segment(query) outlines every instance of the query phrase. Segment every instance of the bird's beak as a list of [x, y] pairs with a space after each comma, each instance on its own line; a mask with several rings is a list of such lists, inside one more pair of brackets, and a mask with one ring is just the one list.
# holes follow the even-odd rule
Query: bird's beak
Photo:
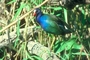
[[36, 16], [36, 13], [33, 13], [33, 16]]
[[36, 10], [34, 10], [33, 16], [36, 16]]

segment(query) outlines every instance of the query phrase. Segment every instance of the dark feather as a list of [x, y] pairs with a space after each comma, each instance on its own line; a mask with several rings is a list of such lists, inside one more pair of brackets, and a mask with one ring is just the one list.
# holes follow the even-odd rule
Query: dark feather
[[36, 12], [36, 20], [46, 32], [59, 35], [63, 35], [69, 33], [73, 32], [72, 31], [70, 27], [69, 28], [68, 24], [63, 21], [58, 17], [54, 15], [47, 14], [43, 14], [39, 8], [37, 8], [35, 14]]

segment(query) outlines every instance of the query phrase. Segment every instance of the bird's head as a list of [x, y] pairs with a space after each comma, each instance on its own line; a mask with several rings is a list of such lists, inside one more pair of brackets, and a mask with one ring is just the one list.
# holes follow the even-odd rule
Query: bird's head
[[36, 16], [40, 13], [42, 13], [40, 9], [41, 8], [36, 8], [33, 13], [33, 16]]

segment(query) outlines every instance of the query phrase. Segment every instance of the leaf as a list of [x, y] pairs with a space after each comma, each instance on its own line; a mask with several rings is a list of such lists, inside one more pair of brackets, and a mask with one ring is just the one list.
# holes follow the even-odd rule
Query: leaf
[[64, 9], [64, 14], [66, 24], [68, 19], [67, 18], [67, 11], [68, 10]]
[[11, 4], [17, 1], [15, 0], [13, 0], [8, 3], [6, 4]]
[[22, 10], [25, 6], [27, 4], [25, 4], [21, 2], [20, 8], [18, 9], [15, 15], [11, 20], [12, 21], [17, 18], [20, 14]]
[[85, 25], [85, 11], [83, 6], [81, 9], [80, 7], [81, 14], [80, 15], [80, 19], [83, 25]]
[[18, 20], [16, 32], [17, 33], [17, 37], [15, 41], [15, 42], [14, 46], [15, 48], [18, 43], [20, 34], [20, 20]]
[[54, 7], [56, 8], [52, 8], [57, 11], [58, 10], [62, 10], [62, 7]]
[[59, 53], [64, 50], [65, 50], [78, 49], [82, 48], [81, 47], [81, 45], [78, 45], [76, 42], [76, 38], [72, 38], [67, 41], [61, 41], [63, 42], [57, 41], [55, 44], [54, 49], [55, 53]]
[[[20, 31], [20, 25], [19, 27], [20, 23], [20, 20], [18, 18], [17, 28], [16, 33], [17, 31], [17, 38], [14, 45], [15, 48], [17, 44], [18, 44], [20, 32], [19, 29]], [[22, 2], [21, 5], [17, 12], [16, 13], [13, 19], [12, 20], [16, 19], [20, 14], [22, 10], [25, 6], [24, 2], [23, 4]]]
[[[74, 55], [85, 55], [87, 54], [84, 52], [79, 52], [75, 53], [71, 53]], [[90, 56], [90, 54], [88, 54], [86, 55]]]
[[[0, 31], [2, 28], [3, 27], [0, 27]], [[0, 35], [2, 34], [1, 32]]]
[[44, 60], [40, 57], [35, 55], [33, 56], [32, 57], [36, 60]]

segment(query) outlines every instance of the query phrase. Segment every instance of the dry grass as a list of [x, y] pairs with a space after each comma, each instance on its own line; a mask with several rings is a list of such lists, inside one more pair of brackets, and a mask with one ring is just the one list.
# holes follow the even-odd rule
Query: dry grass
[[[52, 6], [48, 4], [43, 4], [45, 5], [41, 6], [42, 11], [46, 13], [53, 14], [54, 14], [60, 17], [71, 26], [71, 28], [76, 32], [74, 32], [71, 34], [69, 34], [65, 36], [56, 36], [52, 34], [49, 34], [42, 30], [42, 29], [37, 23], [35, 20], [35, 18], [33, 17], [31, 12], [29, 11], [33, 11], [33, 7], [37, 6], [43, 2], [43, 0], [28, 0], [30, 1], [26, 0], [25, 1], [23, 0], [19, 0], [15, 1], [13, 0], [11, 1], [7, 0], [3, 2], [0, 2], [0, 28], [1, 32], [0, 34], [1, 36], [5, 34], [7, 34], [9, 39], [9, 33], [15, 31], [17, 32], [17, 36], [18, 36], [15, 42], [16, 43], [13, 43], [12, 47], [16, 49], [17, 51], [10, 50], [9, 48], [3, 47], [1, 49], [0, 53], [5, 55], [1, 56], [0, 57], [2, 59], [7, 60], [8, 54], [9, 53], [11, 59], [19, 60], [17, 59], [21, 60], [25, 58], [26, 59], [37, 59], [36, 57], [32, 58], [32, 55], [29, 57], [25, 48], [26, 48], [26, 44], [24, 43], [27, 41], [31, 38], [34, 41], [38, 42], [43, 45], [47, 47], [52, 51], [57, 54], [58, 58], [59, 56], [61, 60], [86, 60], [84, 59], [89, 60], [90, 58], [90, 50], [89, 52], [90, 48], [90, 22], [89, 20], [90, 18], [89, 9], [90, 11], [89, 7], [90, 5], [81, 5], [77, 8], [76, 6], [73, 10], [68, 10], [60, 6], [59, 7], [57, 6]], [[32, 30], [32, 33], [30, 34], [30, 38], [27, 37], [28, 36], [27, 33], [27, 28], [31, 26], [35, 26], [35, 28], [30, 29], [30, 33]], [[21, 28], [25, 28], [24, 32], [23, 33], [23, 37], [21, 40], [19, 36], [20, 36], [20, 29], [23, 29]], [[7, 27], [8, 25], [10, 28], [5, 28], [8, 30], [2, 30], [3, 28]], [[22, 54], [26, 53], [26, 55], [25, 56]], [[9, 26], [9, 25], [9, 24], [13, 24], [11, 25]], [[24, 41], [24, 42], [20, 42], [23, 41]]]

